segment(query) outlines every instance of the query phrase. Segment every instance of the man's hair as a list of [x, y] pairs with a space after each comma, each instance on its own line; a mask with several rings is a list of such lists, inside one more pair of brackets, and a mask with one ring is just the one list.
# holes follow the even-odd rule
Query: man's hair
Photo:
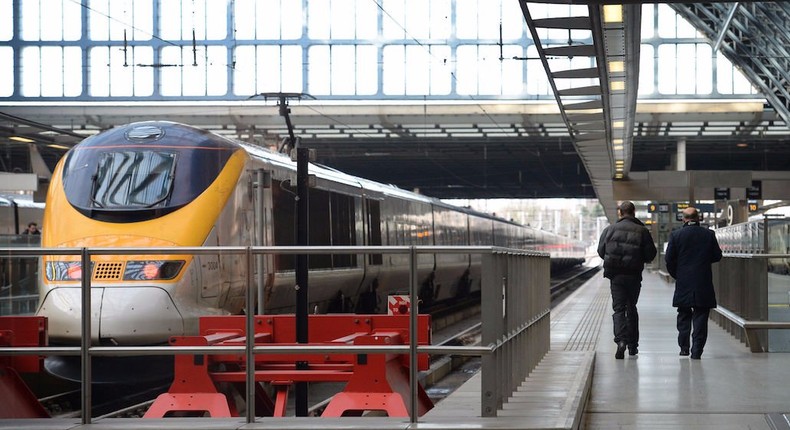
[[38, 224], [35, 222], [32, 222], [28, 223], [28, 228], [32, 226], [36, 226], [37, 228]]
[[690, 206], [683, 211], [683, 220], [688, 221], [699, 221], [699, 213], [697, 209], [693, 207]]
[[623, 216], [628, 215], [634, 216], [635, 214], [635, 205], [630, 201], [622, 201], [618, 207], [618, 209]]

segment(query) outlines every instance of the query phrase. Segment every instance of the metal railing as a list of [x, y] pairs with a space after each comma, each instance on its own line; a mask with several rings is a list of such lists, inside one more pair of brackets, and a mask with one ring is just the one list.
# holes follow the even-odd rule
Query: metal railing
[[[219, 354], [245, 354], [248, 363], [253, 363], [255, 354], [291, 354], [295, 352], [323, 354], [394, 353], [409, 355], [410, 373], [410, 422], [418, 423], [418, 354], [434, 354], [483, 357], [481, 416], [496, 416], [496, 410], [549, 350], [549, 254], [493, 247], [401, 246], [298, 247], [258, 246], [250, 247], [97, 248], [0, 248], [0, 254], [16, 257], [80, 255], [82, 267], [91, 267], [91, 257], [95, 255], [142, 255], [185, 254], [198, 255], [237, 254], [246, 256], [247, 286], [255, 285], [254, 272], [255, 256], [262, 254], [408, 254], [410, 262], [409, 293], [412, 305], [418, 303], [417, 257], [421, 254], [482, 254], [482, 295], [483, 346], [417, 346], [418, 305], [411, 306], [408, 346], [254, 346], [254, 325], [256, 288], [246, 288], [246, 346], [191, 347], [187, 346], [91, 346], [91, 318], [85, 318], [91, 308], [91, 294], [84, 294], [91, 289], [91, 270], [82, 270], [81, 287], [82, 292], [81, 343], [79, 347], [0, 347], [0, 355], [81, 356], [82, 424], [91, 424], [92, 389], [91, 358], [102, 356], [121, 356]], [[246, 423], [255, 423], [255, 366], [246, 366]]]
[[[29, 315], [34, 313], [38, 302], [38, 297], [36, 293], [37, 271], [38, 260], [34, 258], [27, 258], [13, 257], [0, 253], [0, 293], [0, 315]], [[33, 247], [40, 247], [40, 235], [0, 235], [0, 248], [27, 249]]]
[[718, 306], [710, 317], [736, 338], [746, 343], [752, 352], [768, 352], [770, 347], [769, 330], [780, 329], [790, 329], [790, 321], [771, 321], [769, 297], [772, 289], [769, 278], [769, 260], [790, 260], [790, 254], [756, 254], [726, 253], [720, 262], [714, 265], [713, 276], [714, 286], [717, 296]]

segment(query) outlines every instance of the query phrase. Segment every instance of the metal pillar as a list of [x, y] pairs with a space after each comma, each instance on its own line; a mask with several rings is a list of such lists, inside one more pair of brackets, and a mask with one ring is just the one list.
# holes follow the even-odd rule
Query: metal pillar
[[[309, 246], [308, 218], [309, 214], [308, 180], [308, 171], [309, 149], [298, 147], [296, 149], [297, 157], [297, 246]], [[296, 337], [297, 343], [308, 344], [308, 254], [298, 254], [296, 260]], [[308, 416], [307, 382], [297, 382], [295, 386], [295, 398], [296, 416]], [[298, 361], [297, 370], [307, 369], [309, 364], [305, 361]]]

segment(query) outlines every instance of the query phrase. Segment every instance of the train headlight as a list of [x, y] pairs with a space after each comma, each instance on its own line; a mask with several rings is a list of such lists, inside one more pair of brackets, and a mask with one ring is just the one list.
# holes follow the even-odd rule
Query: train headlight
[[82, 267], [80, 262], [76, 261], [49, 261], [46, 266], [46, 276], [49, 281], [79, 281], [82, 276]]
[[179, 273], [185, 262], [183, 261], [127, 261], [124, 275], [124, 280], [169, 280], [175, 278]]

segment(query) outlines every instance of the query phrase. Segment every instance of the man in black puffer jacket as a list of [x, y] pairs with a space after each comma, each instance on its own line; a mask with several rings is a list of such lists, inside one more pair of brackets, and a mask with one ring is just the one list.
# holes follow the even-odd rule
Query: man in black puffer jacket
[[614, 341], [617, 345], [615, 359], [623, 359], [626, 346], [630, 355], [638, 354], [639, 330], [639, 319], [636, 305], [641, 291], [642, 272], [645, 264], [655, 258], [657, 251], [650, 233], [643, 223], [635, 218], [635, 205], [629, 201], [623, 201], [618, 208], [619, 221], [605, 229], [602, 234], [597, 249], [599, 256], [603, 259], [604, 277], [609, 278], [612, 298], [614, 334]]

